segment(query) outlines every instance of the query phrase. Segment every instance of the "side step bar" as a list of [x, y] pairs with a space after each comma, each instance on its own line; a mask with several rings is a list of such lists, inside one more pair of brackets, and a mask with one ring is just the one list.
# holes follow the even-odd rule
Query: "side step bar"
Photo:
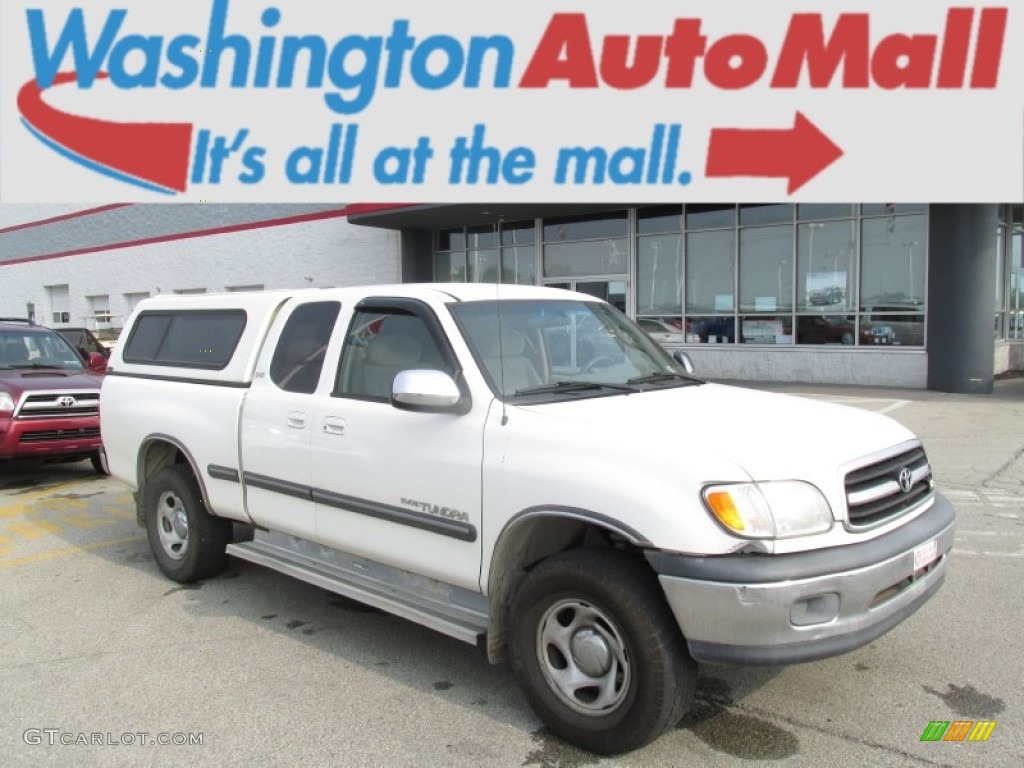
[[228, 554], [277, 571], [343, 596], [383, 610], [475, 646], [486, 631], [488, 623], [488, 601], [483, 595], [468, 590], [337, 551], [306, 540], [280, 534], [257, 531], [252, 541], [228, 544]]

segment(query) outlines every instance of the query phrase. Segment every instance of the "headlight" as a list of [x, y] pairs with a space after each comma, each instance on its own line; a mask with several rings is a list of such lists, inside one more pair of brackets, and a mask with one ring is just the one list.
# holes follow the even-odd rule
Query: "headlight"
[[0, 392], [0, 412], [13, 412], [15, 405], [12, 396], [6, 392]]
[[830, 530], [833, 524], [832, 512], [823, 494], [813, 484], [797, 481], [781, 481], [708, 486], [703, 492], [704, 503], [715, 519], [731, 533], [745, 538], [768, 539], [780, 539], [822, 533]]

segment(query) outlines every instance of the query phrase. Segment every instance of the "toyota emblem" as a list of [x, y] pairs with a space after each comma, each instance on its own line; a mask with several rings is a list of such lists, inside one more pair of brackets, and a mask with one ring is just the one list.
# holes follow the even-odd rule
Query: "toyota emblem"
[[913, 484], [912, 474], [909, 468], [904, 468], [899, 472], [898, 480], [900, 487], [904, 493], [908, 493], [911, 491]]
[[57, 399], [57, 403], [60, 407], [65, 408], [70, 408], [74, 407], [77, 403], [76, 398], [69, 396], [63, 396]]

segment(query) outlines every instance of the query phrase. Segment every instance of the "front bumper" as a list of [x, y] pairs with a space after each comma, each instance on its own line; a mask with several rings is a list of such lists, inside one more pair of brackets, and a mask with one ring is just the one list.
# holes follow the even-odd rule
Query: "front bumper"
[[99, 418], [95, 416], [84, 417], [4, 420], [0, 425], [0, 458], [39, 458], [65, 456], [86, 456], [102, 448]]
[[[955, 511], [945, 498], [936, 493], [933, 505], [916, 519], [887, 534], [865, 542], [820, 550], [780, 555], [733, 555], [708, 558], [651, 551], [648, 555], [695, 660], [705, 662], [769, 665], [811, 661], [841, 654], [867, 644], [892, 629], [924, 604], [942, 585], [954, 537]], [[915, 563], [935, 543], [935, 559], [915, 569]]]

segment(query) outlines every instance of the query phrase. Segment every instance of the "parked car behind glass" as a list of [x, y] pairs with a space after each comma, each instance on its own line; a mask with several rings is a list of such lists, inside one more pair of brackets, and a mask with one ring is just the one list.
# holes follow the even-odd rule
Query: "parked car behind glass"
[[74, 347], [84, 362], [88, 363], [89, 355], [93, 353], [99, 354], [108, 360], [111, 350], [105, 346], [94, 332], [87, 328], [80, 328], [60, 328], [53, 329]]

